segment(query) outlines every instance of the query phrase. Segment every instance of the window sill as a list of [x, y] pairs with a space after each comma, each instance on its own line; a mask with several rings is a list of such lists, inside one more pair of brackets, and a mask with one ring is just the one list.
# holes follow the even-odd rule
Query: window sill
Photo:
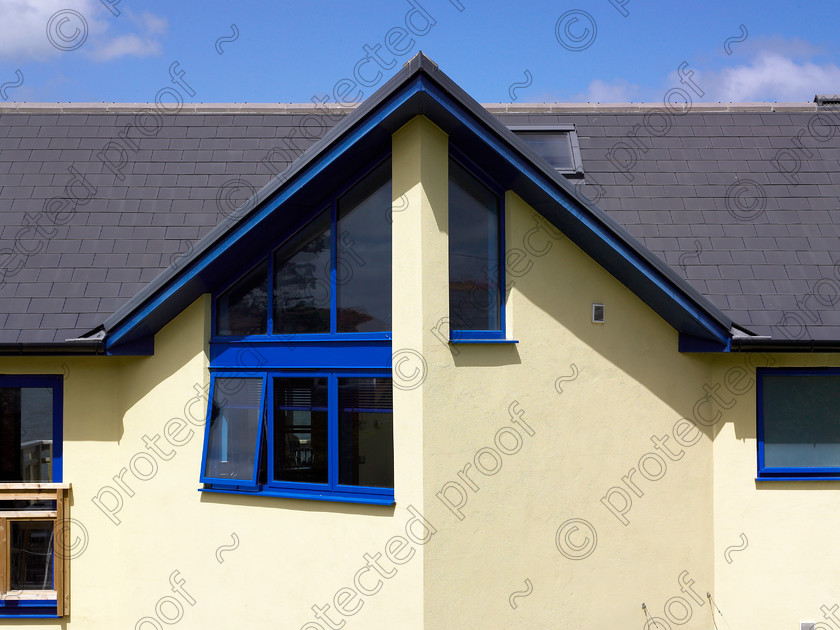
[[459, 338], [450, 338], [449, 343], [454, 344], [518, 344], [520, 341], [513, 339], [493, 339], [471, 338], [457, 337]]
[[759, 476], [755, 478], [755, 482], [767, 482], [790, 481], [840, 481], [840, 476], [837, 475], [833, 476], [818, 475], [820, 476], [804, 476], [794, 473], [790, 475], [781, 476]]
[[13, 599], [8, 597], [0, 600], [0, 619], [9, 618], [59, 618], [57, 611], [57, 602], [55, 599], [51, 600], [37, 599], [32, 600], [22, 599]]
[[391, 506], [395, 505], [394, 493], [377, 495], [355, 494], [337, 492], [329, 493], [320, 493], [316, 491], [294, 490], [264, 489], [257, 491], [248, 491], [206, 486], [197, 490], [203, 492], [226, 494], [232, 494], [255, 497], [285, 498], [307, 500], [362, 504]]

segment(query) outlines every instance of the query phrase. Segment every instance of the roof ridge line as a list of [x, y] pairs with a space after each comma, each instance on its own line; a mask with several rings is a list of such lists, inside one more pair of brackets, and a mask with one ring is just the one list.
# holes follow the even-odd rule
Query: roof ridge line
[[[820, 111], [818, 104], [814, 102], [771, 103], [765, 102], [721, 103], [710, 103], [700, 102], [678, 106], [659, 103], [523, 103], [481, 103], [482, 107], [493, 113], [634, 113], [665, 109], [675, 114], [688, 113], [692, 111], [711, 112], [735, 112]], [[164, 111], [163, 113], [216, 113], [221, 114], [244, 113], [271, 113], [328, 112], [332, 115], [337, 110], [354, 111], [359, 104], [323, 103], [183, 103], [177, 112]], [[160, 108], [156, 103], [125, 103], [117, 102], [85, 103], [57, 102], [53, 103], [35, 102], [0, 102], [0, 113], [128, 113], [138, 112], [142, 110]]]

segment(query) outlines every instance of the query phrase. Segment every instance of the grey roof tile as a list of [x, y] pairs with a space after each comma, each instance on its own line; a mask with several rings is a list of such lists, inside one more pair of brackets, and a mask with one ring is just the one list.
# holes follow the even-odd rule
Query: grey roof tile
[[[0, 250], [13, 241], [23, 224], [24, 213], [41, 215], [46, 200], [64, 195], [72, 164], [98, 190], [94, 200], [75, 208], [69, 225], [60, 225], [46, 242], [43, 253], [27, 257], [26, 268], [0, 287], [0, 319], [27, 315], [1, 324], [0, 340], [64, 339], [94, 327], [221, 220], [217, 200], [218, 187], [231, 178], [244, 179], [259, 188], [322, 135], [335, 120], [312, 113], [290, 114], [279, 108], [248, 113], [183, 113], [164, 117], [157, 135], [137, 138], [142, 150], [133, 153], [119, 180], [97, 157], [125, 124], [134, 124], [134, 113], [93, 112], [85, 113], [0, 114], [0, 190]], [[646, 132], [644, 113], [583, 111], [497, 114], [505, 124], [557, 124], [575, 122], [587, 180], [605, 187], [599, 205], [740, 324], [780, 336], [792, 331], [778, 325], [786, 308], [796, 309], [806, 285], [831, 276], [833, 262], [840, 259], [840, 134], [821, 144], [806, 135], [813, 112], [696, 111], [670, 118], [671, 129], [660, 137]], [[725, 195], [744, 179], [759, 183], [765, 211], [746, 219]], [[780, 172], [774, 160], [779, 150], [794, 148], [793, 138], [801, 129], [813, 159], [802, 161], [793, 177]], [[627, 142], [634, 125], [641, 125], [638, 138], [648, 150], [634, 149], [636, 161], [626, 173], [618, 172], [607, 154]], [[834, 310], [825, 310], [824, 326], [810, 326], [811, 335], [840, 335], [840, 324]], [[681, 257], [698, 249], [699, 259]], [[591, 185], [580, 188], [594, 195]]]

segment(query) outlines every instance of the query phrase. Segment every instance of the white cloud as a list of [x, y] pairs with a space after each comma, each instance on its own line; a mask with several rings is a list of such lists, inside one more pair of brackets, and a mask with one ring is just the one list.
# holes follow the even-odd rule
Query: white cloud
[[148, 12], [143, 12], [140, 16], [136, 16], [131, 12], [127, 10], [126, 13], [135, 24], [148, 35], [164, 35], [168, 29], [168, 20], [164, 17], [160, 17]]
[[615, 80], [611, 82], [596, 79], [590, 82], [586, 92], [575, 96], [573, 101], [600, 103], [610, 103], [629, 102], [638, 98], [639, 92], [639, 86], [622, 79]]
[[[0, 0], [0, 53], [0, 57], [11, 57], [19, 60], [30, 57], [41, 59], [60, 54], [60, 50], [53, 46], [47, 36], [47, 26], [52, 16], [63, 10], [72, 10], [83, 16], [91, 16], [94, 12], [98, 13], [94, 0]], [[67, 23], [61, 31], [72, 34], [76, 25]], [[91, 28], [90, 20], [86, 17], [88, 32]]]
[[159, 41], [134, 35], [126, 35], [124, 36], [119, 36], [109, 41], [103, 46], [98, 47], [90, 52], [90, 56], [97, 61], [107, 61], [125, 56], [129, 56], [144, 57], [157, 55], [162, 52], [162, 47]]
[[797, 62], [794, 58], [775, 52], [759, 52], [748, 63], [723, 69], [717, 72], [709, 71], [698, 71], [697, 82], [706, 93], [702, 100], [730, 102], [771, 101], [784, 102], [800, 102], [811, 101], [815, 94], [836, 93], [840, 90], [840, 67], [832, 63], [819, 64], [812, 61]]
[[9, 59], [21, 63], [28, 59], [44, 60], [63, 54], [82, 54], [100, 62], [125, 56], [146, 56], [163, 52], [159, 39], [168, 29], [168, 20], [147, 12], [137, 15], [124, 10], [120, 16], [114, 16], [97, 0], [0, 0], [0, 59]]
[[[779, 36], [754, 38], [734, 45], [732, 57], [721, 54], [717, 60], [690, 64], [688, 71], [693, 72], [692, 80], [704, 94], [699, 99], [694, 91], [691, 95], [697, 102], [810, 102], [816, 94], [835, 94], [840, 92], [840, 66], [825, 59], [826, 52], [818, 46], [798, 38], [786, 39]], [[671, 72], [662, 86], [641, 86], [620, 78], [609, 81], [598, 79], [591, 81], [586, 91], [572, 96], [571, 102], [660, 102], [669, 88], [684, 87], [677, 72]], [[721, 64], [732, 64], [727, 67]]]

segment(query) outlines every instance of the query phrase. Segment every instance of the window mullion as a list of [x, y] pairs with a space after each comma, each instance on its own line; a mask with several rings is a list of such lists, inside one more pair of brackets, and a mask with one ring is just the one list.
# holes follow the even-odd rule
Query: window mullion
[[255, 485], [259, 485], [260, 481], [259, 477], [260, 461], [262, 450], [262, 440], [267, 438], [266, 414], [267, 404], [267, 386], [268, 376], [264, 374], [263, 378], [261, 400], [259, 412], [259, 420], [260, 426], [257, 433], [253, 480]]
[[339, 436], [338, 419], [339, 415], [338, 404], [338, 378], [335, 373], [331, 373], [328, 378], [328, 476], [329, 488], [333, 490], [337, 489], [339, 476], [338, 465], [339, 467], [339, 446], [338, 442]]
[[335, 334], [337, 330], [337, 229], [337, 200], [333, 200], [331, 204], [331, 218], [330, 241], [331, 254], [330, 263], [330, 330], [331, 334]]
[[267, 456], [266, 475], [266, 484], [269, 485], [276, 480], [276, 473], [274, 468], [275, 456], [275, 445], [276, 441], [275, 434], [276, 429], [275, 424], [275, 417], [274, 413], [275, 409], [274, 398], [274, 381], [271, 374], [267, 374], [265, 390], [267, 415], [266, 426], [266, 433], [267, 445], [266, 452]]
[[274, 335], [273, 323], [274, 303], [273, 299], [274, 283], [274, 250], [270, 250], [267, 259], [267, 303], [266, 307], [267, 311], [267, 324], [266, 335]]
[[4, 594], [8, 592], [10, 584], [9, 571], [9, 557], [10, 551], [8, 543], [8, 538], [7, 534], [9, 525], [8, 519], [0, 517], [0, 594]]
[[60, 617], [64, 616], [64, 591], [65, 585], [64, 562], [66, 555], [63, 548], [61, 546], [66, 538], [66, 531], [64, 525], [65, 517], [64, 490], [58, 490], [56, 494], [56, 517], [53, 521], [53, 542], [52, 546], [53, 562], [53, 588], [56, 592], [57, 615]]

